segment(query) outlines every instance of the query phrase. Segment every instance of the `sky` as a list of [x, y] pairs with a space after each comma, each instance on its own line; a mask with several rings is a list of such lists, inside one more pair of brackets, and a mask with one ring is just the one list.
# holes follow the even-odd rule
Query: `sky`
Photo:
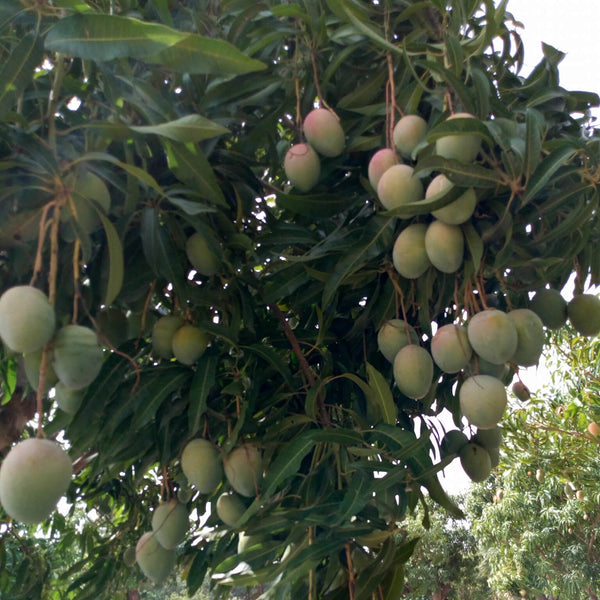
[[[518, 0], [508, 0], [507, 9], [515, 19], [523, 24], [524, 28], [519, 30], [525, 49], [524, 66], [521, 74], [525, 75], [533, 69], [542, 57], [542, 41], [567, 54], [559, 66], [560, 85], [569, 91], [588, 91], [600, 94], [600, 67], [598, 59], [600, 55], [600, 0]], [[457, 458], [442, 474], [441, 480], [445, 489], [453, 494], [467, 489], [471, 482], [462, 469]], [[545, 378], [543, 365], [537, 369], [531, 368], [522, 373], [522, 379], [534, 393]], [[450, 420], [444, 419], [445, 427], [454, 428]], [[563, 295], [571, 295], [571, 290], [564, 288]], [[600, 110], [596, 109], [594, 113], [600, 120]]]

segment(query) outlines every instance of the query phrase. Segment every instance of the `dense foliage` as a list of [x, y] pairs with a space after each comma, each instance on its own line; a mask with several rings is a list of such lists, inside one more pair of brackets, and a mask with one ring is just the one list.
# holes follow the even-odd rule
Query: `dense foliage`
[[[598, 203], [598, 139], [587, 112], [600, 101], [596, 94], [563, 90], [559, 81], [560, 52], [545, 45], [543, 61], [526, 78], [519, 74], [524, 51], [505, 1], [307, 0], [296, 3], [197, 0], [132, 2], [62, 0], [35, 2], [4, 0], [0, 10], [0, 288], [32, 284], [47, 292], [60, 327], [73, 322], [95, 329], [105, 350], [102, 367], [75, 411], [61, 411], [41, 384], [37, 397], [21, 371], [22, 357], [4, 348], [0, 434], [5, 449], [20, 437], [36, 435], [29, 422], [38, 405], [42, 432], [63, 441], [75, 465], [67, 497], [73, 513], [51, 516], [46, 526], [70, 533], [76, 558], [62, 575], [60, 598], [116, 598], [139, 585], [140, 569], [124, 566], [123, 553], [151, 528], [152, 511], [161, 500], [189, 494], [179, 459], [189, 439], [204, 437], [225, 456], [243, 443], [259, 449], [263, 467], [254, 472], [257, 495], [244, 497], [244, 514], [228, 527], [216, 515], [216, 498], [231, 485], [225, 477], [211, 493], [195, 493], [189, 501], [190, 530], [176, 557], [191, 594], [209, 577], [215, 598], [226, 596], [232, 586], [266, 584], [268, 598], [396, 598], [403, 588], [403, 567], [416, 543], [396, 535], [399, 521], [428, 494], [454, 515], [460, 512], [439, 486], [431, 452], [437, 445], [432, 423], [446, 407], [462, 422], [455, 384], [467, 375], [444, 373], [436, 366], [423, 397], [408, 397], [395, 386], [392, 366], [377, 349], [377, 332], [389, 318], [403, 318], [418, 331], [416, 342], [428, 350], [435, 327], [466, 320], [486, 307], [526, 307], [529, 292], [548, 285], [559, 289], [575, 270], [578, 288], [600, 281]], [[409, 224], [430, 224], [432, 211], [446, 206], [471, 187], [478, 201], [473, 216], [457, 228], [465, 250], [454, 273], [429, 266], [414, 280], [400, 276], [392, 262], [393, 240]], [[427, 135], [405, 160], [424, 185], [443, 172], [455, 187], [430, 197], [385, 210], [368, 179], [367, 166], [375, 150], [392, 146], [392, 130], [402, 115], [415, 113], [427, 121]], [[316, 104], [334, 109], [346, 136], [342, 155], [321, 158], [318, 183], [305, 193], [290, 185], [282, 166], [290, 144], [303, 141], [302, 120]], [[200, 330], [205, 347], [196, 360], [169, 360], [153, 347], [153, 326], [163, 315], [177, 315]], [[12, 598], [49, 597], [55, 572], [40, 567], [34, 587], [29, 576], [0, 582]], [[437, 154], [436, 141], [451, 135], [476, 144], [476, 160], [466, 162]], [[209, 261], [191, 266], [185, 243], [195, 232], [201, 235]], [[95, 524], [76, 536], [69, 521], [79, 510], [94, 511]], [[248, 548], [238, 553], [239, 532], [254, 536]], [[16, 535], [24, 527], [14, 520], [2, 526]], [[447, 120], [450, 115], [464, 112], [473, 117]]]

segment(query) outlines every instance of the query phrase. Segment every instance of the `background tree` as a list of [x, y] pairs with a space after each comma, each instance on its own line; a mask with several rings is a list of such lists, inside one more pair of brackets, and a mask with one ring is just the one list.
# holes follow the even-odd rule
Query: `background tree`
[[[406, 567], [405, 589], [402, 598], [409, 600], [487, 600], [493, 597], [485, 578], [480, 571], [481, 558], [477, 539], [472, 530], [472, 524], [469, 519], [453, 519], [438, 508], [428, 513], [427, 529], [423, 526], [422, 515], [417, 514], [404, 523], [408, 537], [419, 536], [419, 541]], [[464, 498], [458, 498], [456, 503], [463, 506]]]
[[[486, 307], [526, 307], [529, 291], [548, 285], [559, 289], [575, 269], [580, 292], [588, 276], [598, 284], [598, 140], [587, 111], [599, 102], [597, 94], [567, 91], [559, 85], [560, 52], [546, 45], [542, 63], [526, 78], [519, 74], [524, 51], [505, 4], [474, 0], [369, 3], [350, 0], [293, 3], [192, 0], [184, 2], [7, 2], [0, 6], [0, 182], [0, 287], [34, 286], [46, 292], [59, 330], [35, 358], [3, 348], [2, 439], [57, 437], [68, 450], [75, 469], [66, 500], [99, 513], [100, 520], [82, 534], [76, 563], [61, 575], [79, 600], [123, 596], [141, 572], [125, 565], [123, 554], [150, 528], [157, 503], [179, 497], [190, 513], [189, 535], [167, 559], [177, 561], [192, 594], [210, 577], [214, 598], [226, 596], [230, 587], [270, 584], [265, 598], [397, 598], [403, 587], [403, 566], [415, 546], [396, 537], [399, 520], [423, 499], [423, 488], [454, 515], [460, 513], [438, 484], [431, 424], [445, 407], [461, 418], [456, 386], [479, 368], [479, 360], [459, 373], [441, 372], [428, 355], [435, 324], [463, 323]], [[428, 229], [436, 213], [467, 193], [477, 201], [472, 215], [450, 229], [437, 223], [431, 231], [449, 232], [450, 254], [433, 234], [417, 275], [392, 262], [394, 239], [410, 225]], [[234, 448], [254, 458], [239, 471], [253, 476], [243, 487], [231, 471], [208, 490], [189, 489], [180, 460], [189, 440], [205, 439], [215, 458], [204, 467], [227, 466]], [[85, 351], [99, 357], [94, 339], [62, 331], [70, 323], [95, 332], [104, 350], [99, 372], [76, 404], [66, 403], [61, 385], [46, 393], [53, 366], [64, 384]], [[419, 385], [405, 387], [415, 369], [400, 377], [378, 348], [377, 333], [391, 317], [404, 319], [410, 357], [426, 365]], [[311, 169], [283, 168], [289, 147], [309, 139], [310, 126], [302, 121], [318, 103], [343, 128], [344, 148], [302, 146], [292, 157], [310, 156]], [[409, 178], [413, 198], [399, 198], [369, 181], [368, 165], [376, 150], [386, 148], [407, 164], [393, 172]], [[217, 498], [232, 488], [244, 490], [241, 513], [227, 525], [217, 514]], [[409, 146], [393, 139], [396, 122], [417, 113], [425, 125]], [[165, 315], [176, 318], [178, 340], [161, 338], [153, 326]], [[454, 185], [424, 199], [424, 188], [440, 173]], [[23, 360], [40, 369], [25, 385], [18, 373]], [[2, 315], [5, 323], [28, 316], [23, 303]], [[362, 560], [355, 565], [352, 554], [360, 547]], [[21, 525], [7, 520], [2, 533]]]
[[600, 497], [598, 483], [598, 435], [594, 426], [598, 413], [598, 339], [591, 341], [576, 336], [573, 331], [564, 331], [554, 336], [555, 348], [547, 357], [551, 383], [543, 386], [525, 403], [511, 411], [504, 423], [503, 455], [496, 478], [472, 495], [470, 512], [476, 514], [474, 533], [480, 544], [485, 572], [493, 589], [518, 597], [520, 590], [526, 590], [528, 597], [596, 599], [598, 594], [598, 549], [597, 530], [599, 519], [597, 508]]

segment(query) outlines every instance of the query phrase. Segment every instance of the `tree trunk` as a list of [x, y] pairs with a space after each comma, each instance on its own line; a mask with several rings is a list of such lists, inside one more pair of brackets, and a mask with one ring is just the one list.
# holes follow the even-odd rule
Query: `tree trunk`
[[597, 594], [589, 587], [587, 587], [586, 590], [587, 594], [588, 593], [590, 600], [599, 600]]
[[432, 600], [446, 600], [448, 594], [451, 588], [451, 584], [440, 584], [440, 585], [439, 589], [434, 592], [432, 596]]
[[138, 590], [131, 590], [127, 592], [127, 600], [140, 600], [141, 596]]

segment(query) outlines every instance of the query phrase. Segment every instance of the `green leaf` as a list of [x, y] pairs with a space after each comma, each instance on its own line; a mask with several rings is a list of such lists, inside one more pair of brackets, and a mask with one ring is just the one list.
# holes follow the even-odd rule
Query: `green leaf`
[[508, 185], [508, 176], [500, 171], [487, 168], [480, 165], [472, 164], [466, 164], [453, 159], [448, 159], [438, 156], [430, 156], [419, 161], [415, 167], [415, 174], [420, 172], [439, 171], [444, 173], [455, 185], [463, 187], [493, 188], [500, 185]]
[[373, 392], [372, 398], [380, 409], [383, 420], [383, 422], [389, 425], [395, 425], [397, 421], [397, 409], [390, 386], [383, 375], [367, 362], [366, 367], [369, 385]]
[[548, 183], [554, 174], [562, 167], [566, 165], [577, 152], [577, 149], [570, 144], [559, 147], [554, 150], [540, 162], [527, 183], [526, 189], [522, 201], [523, 206], [528, 204]]
[[391, 233], [391, 225], [393, 221], [393, 217], [387, 217], [377, 221], [373, 220], [374, 232], [368, 231], [365, 236], [367, 240], [356, 246], [353, 250], [338, 261], [325, 285], [323, 295], [323, 306], [328, 306], [332, 301], [334, 296], [338, 289], [348, 277], [363, 267], [372, 259], [381, 254], [386, 239]]
[[215, 174], [206, 156], [196, 147], [175, 143], [167, 143], [167, 154], [169, 166], [178, 178], [192, 188], [200, 195], [215, 204], [226, 207], [227, 203], [217, 181]]
[[9, 110], [11, 110], [17, 96], [22, 93], [26, 85], [33, 79], [35, 67], [39, 65], [43, 57], [43, 48], [39, 37], [34, 34], [27, 34], [23, 38], [5, 61], [0, 71], [0, 120], [4, 117]]
[[101, 210], [94, 206], [103, 226], [106, 235], [108, 251], [109, 265], [109, 269], [104, 300], [105, 305], [110, 306], [118, 295], [122, 287], [124, 276], [124, 261], [122, 244], [118, 234], [112, 223]]
[[160, 24], [144, 22], [133, 18], [113, 15], [87, 13], [74, 15], [60, 20], [48, 31], [45, 44], [47, 49], [71, 56], [98, 61], [108, 61], [118, 58], [135, 58], [149, 63], [160, 64], [181, 72], [205, 74], [240, 74], [265, 69], [265, 64], [246, 56], [226, 41], [182, 32]]
[[484, 249], [483, 242], [472, 223], [468, 222], [461, 226], [467, 245], [473, 261], [474, 270], [477, 273], [480, 267]]
[[307, 216], [314, 218], [326, 218], [344, 211], [349, 208], [350, 204], [348, 197], [330, 193], [308, 194], [288, 194], [278, 193], [276, 199], [277, 205], [290, 211], [296, 214]]
[[250, 346], [242, 346], [242, 348], [258, 356], [276, 370], [283, 378], [288, 387], [294, 388], [294, 383], [292, 375], [286, 363], [283, 359], [280, 353], [276, 351], [273, 347], [262, 344], [254, 344]]
[[206, 411], [208, 394], [215, 383], [217, 367], [219, 361], [218, 356], [206, 353], [198, 361], [188, 395], [189, 399], [188, 416], [188, 425], [189, 435], [193, 436], [200, 430], [201, 418]]
[[179, 142], [197, 142], [224, 134], [230, 132], [227, 128], [211, 121], [200, 115], [192, 114], [180, 118], [175, 120], [155, 125], [135, 126], [130, 126], [130, 129], [138, 133], [147, 134], [155, 134]]

